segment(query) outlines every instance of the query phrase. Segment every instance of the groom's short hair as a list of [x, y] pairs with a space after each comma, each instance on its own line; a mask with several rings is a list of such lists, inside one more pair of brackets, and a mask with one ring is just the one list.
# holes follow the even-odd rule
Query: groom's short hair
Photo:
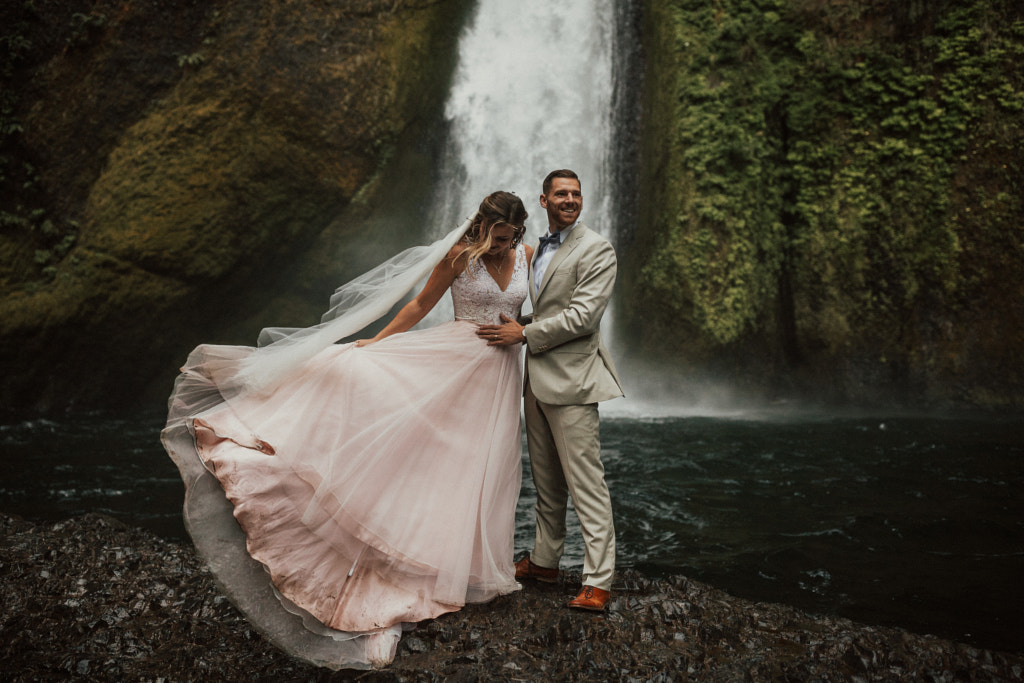
[[547, 195], [551, 187], [554, 178], [568, 178], [577, 180], [582, 188], [582, 184], [578, 176], [574, 171], [567, 169], [559, 169], [549, 173], [544, 180], [542, 186], [542, 194]]

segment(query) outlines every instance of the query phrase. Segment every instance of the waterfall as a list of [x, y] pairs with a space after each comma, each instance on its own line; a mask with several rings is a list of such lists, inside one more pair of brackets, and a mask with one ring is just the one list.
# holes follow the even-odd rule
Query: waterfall
[[439, 190], [430, 223], [436, 235], [473, 213], [483, 197], [495, 190], [512, 191], [522, 198], [531, 217], [527, 224], [527, 241], [533, 243], [548, 225], [538, 201], [544, 176], [556, 168], [571, 168], [580, 175], [584, 196], [582, 218], [594, 229], [612, 238], [609, 162], [613, 151], [612, 134], [614, 0], [575, 0], [571, 3], [553, 3], [548, 0], [481, 0], [460, 37], [456, 69], [445, 112], [449, 143], [439, 176]]
[[[459, 39], [457, 63], [445, 110], [446, 150], [437, 179], [429, 238], [438, 236], [473, 213], [484, 196], [497, 189], [518, 193], [530, 213], [526, 241], [532, 245], [547, 228], [547, 219], [538, 202], [543, 178], [554, 168], [571, 168], [580, 175], [584, 197], [582, 218], [588, 225], [611, 240], [619, 252], [620, 265], [631, 240], [637, 192], [637, 148], [642, 58], [639, 45], [639, 5], [629, 0], [580, 0], [558, 3], [547, 0], [480, 0]], [[634, 372], [624, 350], [616, 347], [614, 299], [602, 323], [602, 336], [618, 362], [631, 398], [615, 400], [609, 412], [616, 414], [679, 414], [684, 411], [674, 397], [680, 381], [662, 368]], [[447, 296], [423, 324], [434, 324], [451, 317], [451, 302]]]
[[[446, 147], [437, 177], [428, 238], [435, 238], [474, 213], [481, 200], [492, 191], [507, 190], [521, 197], [530, 215], [525, 241], [533, 245], [547, 228], [547, 218], [539, 203], [543, 178], [552, 170], [569, 167], [580, 176], [583, 193], [582, 219], [592, 228], [614, 240], [613, 213], [616, 203], [610, 189], [612, 159], [615, 155], [613, 103], [616, 93], [612, 52], [616, 37], [616, 0], [575, 0], [571, 3], [553, 3], [548, 0], [480, 0], [459, 39], [457, 63], [445, 109]], [[420, 325], [433, 325], [452, 316], [449, 294]]]

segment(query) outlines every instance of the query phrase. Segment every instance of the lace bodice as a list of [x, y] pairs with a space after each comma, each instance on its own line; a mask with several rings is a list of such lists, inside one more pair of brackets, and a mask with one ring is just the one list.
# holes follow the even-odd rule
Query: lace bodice
[[524, 246], [518, 245], [516, 252], [512, 277], [505, 291], [500, 290], [497, 283], [490, 274], [481, 260], [472, 263], [456, 278], [451, 287], [455, 318], [459, 320], [468, 320], [481, 324], [498, 324], [502, 313], [514, 319], [519, 316], [521, 306], [528, 294], [527, 284], [528, 268]]

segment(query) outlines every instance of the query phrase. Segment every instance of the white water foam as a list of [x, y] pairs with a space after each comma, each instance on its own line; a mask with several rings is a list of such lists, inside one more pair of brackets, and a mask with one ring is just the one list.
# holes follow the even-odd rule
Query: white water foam
[[[611, 106], [613, 93], [612, 51], [614, 23], [613, 0], [575, 0], [571, 3], [552, 3], [548, 0], [481, 0], [459, 39], [457, 64], [445, 111], [449, 145], [442, 163], [427, 238], [433, 240], [472, 214], [485, 196], [498, 189], [512, 192], [521, 197], [530, 215], [525, 242], [534, 245], [547, 228], [546, 216], [538, 203], [543, 180], [549, 171], [569, 167], [580, 176], [584, 197], [582, 218], [590, 227], [613, 239], [608, 167], [613, 147]], [[428, 326], [451, 318], [451, 297], [447, 294], [419, 326]]]
[[551, 170], [570, 167], [580, 175], [584, 192], [583, 219], [593, 228], [610, 237], [608, 166], [612, 145], [611, 105], [613, 88], [612, 65], [613, 0], [575, 0], [570, 3], [553, 3], [548, 0], [482, 0], [460, 38], [456, 71], [445, 114], [449, 129], [450, 146], [441, 172], [439, 202], [434, 211], [433, 229], [440, 233], [472, 213], [484, 196], [496, 190], [507, 190], [521, 196], [530, 215], [527, 240], [531, 244], [548, 227], [538, 201], [543, 177]]

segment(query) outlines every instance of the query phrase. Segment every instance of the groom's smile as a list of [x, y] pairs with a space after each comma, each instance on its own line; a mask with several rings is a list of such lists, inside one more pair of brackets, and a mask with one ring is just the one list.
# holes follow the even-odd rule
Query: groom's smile
[[549, 226], [552, 231], [559, 231], [574, 224], [579, 218], [582, 206], [582, 195], [580, 183], [574, 178], [554, 178], [548, 192], [541, 195], [540, 200], [541, 205], [547, 212], [549, 220]]

